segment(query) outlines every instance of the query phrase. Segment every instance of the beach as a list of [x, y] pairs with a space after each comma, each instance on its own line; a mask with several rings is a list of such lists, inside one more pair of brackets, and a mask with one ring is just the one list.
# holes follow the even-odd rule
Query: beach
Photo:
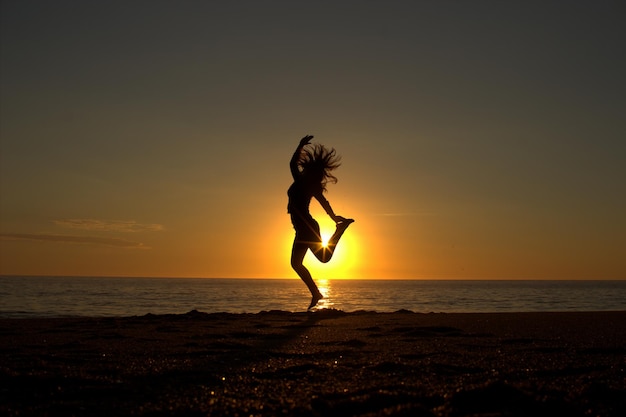
[[626, 312], [456, 313], [415, 313], [403, 310], [392, 313], [352, 312], [325, 309], [307, 313], [268, 311], [254, 314], [198, 313], [125, 317], [0, 319], [0, 414], [10, 416], [126, 416], [193, 415], [266, 416], [626, 416]]

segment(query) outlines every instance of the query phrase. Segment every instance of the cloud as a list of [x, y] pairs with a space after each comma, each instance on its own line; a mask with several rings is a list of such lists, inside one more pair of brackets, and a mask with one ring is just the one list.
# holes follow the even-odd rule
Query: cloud
[[115, 237], [97, 236], [100, 232], [131, 233], [157, 231], [163, 230], [163, 226], [159, 224], [144, 224], [131, 220], [127, 221], [115, 220], [114, 221], [93, 219], [60, 219], [54, 221], [55, 225], [65, 228], [87, 231], [95, 235], [48, 234], [44, 233], [8, 233], [0, 234], [0, 239], [5, 240], [23, 240], [45, 242], [78, 244], [103, 246], [134, 249], [151, 249], [140, 242]]
[[380, 213], [374, 214], [375, 216], [394, 217], [403, 217], [424, 216], [434, 216], [438, 215], [434, 212], [422, 211], [424, 212], [396, 212]]
[[56, 225], [67, 228], [92, 231], [117, 232], [128, 232], [132, 233], [139, 232], [158, 231], [163, 230], [163, 226], [159, 224], [144, 224], [131, 220], [127, 221], [115, 220], [114, 221], [93, 219], [61, 219], [53, 221]]
[[47, 242], [64, 243], [84, 244], [126, 248], [141, 249], [150, 249], [142, 243], [131, 241], [124, 239], [104, 237], [67, 235], [45, 234], [10, 233], [9, 233], [0, 234], [0, 239], [5, 240], [23, 240]]

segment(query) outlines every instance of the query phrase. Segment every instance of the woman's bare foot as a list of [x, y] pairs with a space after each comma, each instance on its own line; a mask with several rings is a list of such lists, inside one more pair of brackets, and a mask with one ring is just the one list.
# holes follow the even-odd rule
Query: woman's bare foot
[[348, 229], [346, 228], [356, 220], [352, 219], [351, 219], [340, 217], [340, 221], [336, 224], [337, 229], [339, 230], [343, 230]]
[[320, 300], [324, 298], [322, 294], [321, 293], [317, 293], [317, 294], [312, 296], [312, 299], [310, 304], [308, 308], [309, 309], [313, 308], [319, 301]]

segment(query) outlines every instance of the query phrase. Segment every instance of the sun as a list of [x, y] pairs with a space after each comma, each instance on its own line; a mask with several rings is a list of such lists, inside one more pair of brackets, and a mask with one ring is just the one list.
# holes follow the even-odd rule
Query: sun
[[331, 235], [328, 233], [323, 233], [323, 232], [321, 233], [322, 245], [325, 249], [326, 248], [328, 247], [328, 243], [330, 239]]

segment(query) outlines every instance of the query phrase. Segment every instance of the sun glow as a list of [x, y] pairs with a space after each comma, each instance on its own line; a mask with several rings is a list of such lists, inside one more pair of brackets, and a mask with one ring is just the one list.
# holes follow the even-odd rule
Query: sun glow
[[[336, 247], [332, 259], [327, 263], [322, 263], [308, 250], [303, 263], [312, 275], [315, 281], [331, 279], [342, 279], [359, 278], [357, 269], [361, 267], [359, 260], [360, 247], [359, 240], [359, 232], [356, 227], [351, 226], [342, 237], [339, 243]], [[293, 229], [285, 231], [281, 236], [281, 241], [279, 245], [282, 249], [279, 251], [280, 257], [276, 258], [284, 268], [286, 276], [291, 277], [297, 277], [297, 275], [289, 265], [289, 258], [295, 235]], [[321, 234], [326, 242], [335, 230], [335, 224], [331, 220], [331, 224], [327, 224], [320, 220]]]
[[[326, 263], [320, 262], [310, 250], [306, 253], [303, 264], [310, 272], [315, 281], [323, 280], [371, 278], [370, 269], [378, 264], [378, 250], [371, 251], [368, 247], [368, 256], [366, 260], [362, 255], [366, 246], [367, 236], [372, 235], [371, 222], [361, 213], [355, 212], [356, 221], [347, 228], [335, 249], [332, 259]], [[263, 275], [266, 277], [299, 278], [290, 265], [290, 257], [295, 235], [295, 231], [289, 220], [289, 216], [277, 216], [273, 222], [268, 222], [266, 232], [271, 238], [270, 244], [263, 246], [264, 250], [259, 253], [258, 261], [260, 270], [272, 271]], [[324, 211], [314, 206], [311, 213], [320, 226], [320, 232], [323, 242], [327, 242], [336, 230], [336, 224]]]

